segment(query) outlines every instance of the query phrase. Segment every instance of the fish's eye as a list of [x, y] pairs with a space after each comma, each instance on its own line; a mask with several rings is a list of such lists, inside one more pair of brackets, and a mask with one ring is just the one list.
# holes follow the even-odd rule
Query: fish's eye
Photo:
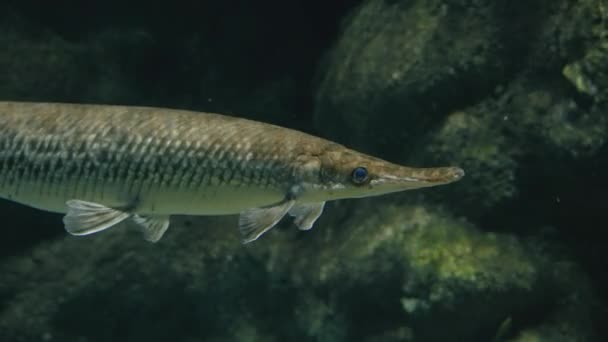
[[353, 183], [358, 184], [362, 184], [368, 180], [368, 172], [366, 168], [364, 167], [356, 167], [352, 172], [352, 179]]

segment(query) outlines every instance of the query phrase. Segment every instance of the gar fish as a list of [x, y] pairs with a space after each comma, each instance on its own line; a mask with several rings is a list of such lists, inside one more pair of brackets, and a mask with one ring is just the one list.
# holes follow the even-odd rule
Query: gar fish
[[286, 215], [294, 216], [295, 225], [302, 230], [309, 230], [321, 214], [326, 201], [346, 198], [365, 197], [449, 183], [461, 178], [465, 172], [458, 167], [414, 168], [397, 165], [353, 150], [339, 144], [298, 131], [269, 124], [216, 114], [148, 107], [51, 103], [0, 102], [0, 197], [47, 211], [65, 213], [63, 220], [66, 230], [73, 235], [86, 235], [107, 229], [128, 218], [142, 227], [144, 238], [152, 242], [158, 241], [168, 228], [170, 215], [206, 215], [239, 214], [239, 228], [245, 243], [255, 240], [278, 223]]

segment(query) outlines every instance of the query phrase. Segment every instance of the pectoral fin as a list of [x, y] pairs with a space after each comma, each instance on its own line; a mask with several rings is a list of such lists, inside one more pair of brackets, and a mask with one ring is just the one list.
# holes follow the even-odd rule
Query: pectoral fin
[[101, 204], [79, 200], [68, 200], [66, 204], [68, 208], [63, 220], [66, 230], [73, 235], [86, 235], [95, 233], [111, 227], [128, 218], [130, 214], [121, 210], [110, 208]]
[[290, 215], [295, 217], [294, 222], [300, 230], [308, 230], [312, 228], [314, 223], [320, 216], [322, 214], [325, 202], [320, 202], [318, 203], [313, 203], [297, 204], [292, 207], [289, 211]]
[[239, 219], [239, 229], [243, 237], [243, 243], [248, 243], [255, 240], [278, 223], [287, 213], [291, 209], [295, 202], [294, 200], [286, 200], [278, 204], [270, 207], [268, 207], [251, 209], [241, 212]]
[[144, 216], [137, 215], [133, 215], [132, 219], [143, 228], [143, 236], [145, 240], [153, 243], [159, 241], [162, 237], [168, 228], [170, 223], [168, 215]]

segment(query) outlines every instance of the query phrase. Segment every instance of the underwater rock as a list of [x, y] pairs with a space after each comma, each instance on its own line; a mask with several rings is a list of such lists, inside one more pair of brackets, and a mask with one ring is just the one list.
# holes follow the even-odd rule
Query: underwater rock
[[[332, 202], [314, 230], [300, 233], [287, 221], [251, 246], [241, 246], [235, 218], [179, 218], [160, 244], [150, 245], [131, 229], [117, 229], [85, 238], [65, 237], [59, 216], [6, 207], [14, 221], [2, 223], [11, 233], [1, 240], [4, 253], [17, 235], [30, 238], [29, 245], [10, 249], [0, 260], [0, 341], [206, 340], [211, 341], [490, 341], [496, 338], [515, 342], [594, 341], [593, 323], [606, 309], [593, 292], [587, 275], [594, 275], [598, 291], [605, 289], [605, 240], [596, 208], [605, 208], [602, 167], [581, 173], [581, 162], [594, 161], [605, 166], [607, 140], [605, 25], [601, 0], [558, 1], [536, 0], [521, 6], [508, 1], [471, 0], [395, 1], [365, 0], [344, 22], [344, 30], [319, 70], [315, 112], [317, 132], [355, 147], [423, 165], [454, 163], [468, 172], [461, 182], [441, 189], [366, 200]], [[155, 30], [144, 22], [186, 12], [159, 13], [140, 22], [132, 13], [107, 12], [112, 21], [122, 13], [123, 27], [101, 27], [97, 21], [80, 35], [82, 23], [65, 24], [63, 33], [27, 22], [13, 30], [0, 26], [0, 40], [5, 48], [0, 55], [0, 73], [9, 79], [0, 83], [2, 98], [157, 105], [210, 110], [308, 128], [310, 75], [324, 44], [307, 35], [310, 17], [265, 20], [266, 16], [251, 17], [254, 4], [207, 23], [196, 10], [173, 32], [160, 23]], [[526, 238], [541, 228], [539, 220], [554, 220], [568, 248], [556, 257]], [[549, 204], [570, 195], [570, 207], [538, 208], [539, 197], [551, 194]], [[559, 222], [566, 211], [573, 214], [575, 224]], [[429, 206], [439, 196], [446, 209]], [[588, 274], [572, 264], [576, 256]], [[596, 252], [585, 256], [593, 239]], [[218, 23], [223, 29], [206, 31]], [[508, 202], [510, 211], [499, 205]]]
[[[510, 206], [532, 182], [542, 189], [560, 189], [564, 178], [573, 178], [577, 161], [596, 157], [605, 144], [608, 133], [608, 118], [603, 114], [608, 106], [602, 94], [606, 61], [606, 11], [597, 0], [565, 1], [534, 1], [524, 6], [510, 6], [504, 2], [468, 1], [394, 2], [369, 0], [352, 12], [345, 22], [342, 35], [328, 54], [324, 67], [320, 68], [315, 117], [317, 129], [327, 136], [369, 152], [413, 165], [454, 164], [466, 169], [467, 175], [461, 182], [439, 192], [428, 192], [428, 198], [458, 198], [453, 208], [475, 220], [503, 206]], [[588, 52], [581, 60], [581, 50]]]
[[517, 165], [516, 155], [517, 147], [501, 131], [502, 120], [498, 119], [494, 109], [486, 111], [474, 107], [466, 110], [451, 113], [425, 143], [425, 147], [412, 156], [412, 159], [433, 163], [443, 160], [450, 160], [464, 168], [468, 175], [462, 180], [464, 184], [457, 184], [453, 187], [444, 189], [442, 196], [449, 198], [458, 198], [458, 202], [452, 204], [452, 208], [471, 217], [475, 217], [480, 213], [505, 201], [510, 200], [517, 194], [516, 175]]
[[484, 96], [498, 82], [504, 78], [511, 62], [504, 58], [504, 49], [517, 45], [503, 27], [509, 15], [517, 15], [518, 6], [509, 6], [507, 1], [436, 0], [430, 1], [397, 1], [369, 0], [353, 11], [344, 24], [343, 32], [329, 53], [319, 74], [320, 82], [316, 95], [315, 119], [317, 128], [324, 135], [357, 148], [402, 155], [412, 151], [418, 144], [418, 139], [438, 122], [446, 112], [475, 102]]
[[581, 0], [573, 1], [563, 0], [557, 1], [541, 0], [533, 3], [537, 8], [542, 8], [541, 12], [536, 12], [533, 19], [534, 23], [532, 30], [527, 31], [525, 36], [530, 43], [525, 56], [525, 69], [538, 72], [556, 74], [564, 65], [580, 58], [583, 52], [598, 47], [598, 40], [602, 40], [606, 32], [607, 14], [605, 0]]
[[457, 164], [467, 171], [467, 176], [458, 184], [442, 189], [442, 196], [460, 199], [453, 207], [473, 218], [522, 196], [522, 191], [526, 191], [526, 184], [535, 184], [541, 188], [566, 190], [562, 180], [572, 178], [577, 167], [576, 161], [599, 157], [608, 137], [608, 117], [604, 113], [607, 107], [603, 101], [588, 103], [580, 101], [567, 80], [559, 75], [550, 82], [536, 79], [526, 74], [508, 84], [507, 88], [498, 88], [495, 95], [474, 106], [449, 114], [443, 122], [425, 141], [425, 146], [411, 156], [411, 160], [421, 163], [436, 163], [448, 161]]
[[[513, 336], [534, 326], [554, 323], [569, 327], [571, 336], [594, 337], [589, 318], [594, 311], [590, 305], [596, 300], [587, 279], [572, 263], [548, 253], [534, 241], [523, 241], [506, 234], [483, 233], [465, 220], [455, 218], [442, 210], [415, 205], [388, 205], [381, 210], [366, 200], [363, 205], [357, 206], [353, 217], [345, 220], [340, 215], [328, 218], [321, 229], [315, 231], [313, 240], [306, 238], [297, 241], [297, 250], [308, 249], [318, 251], [315, 255], [302, 258], [296, 255], [290, 263], [293, 270], [308, 270], [291, 273], [296, 287], [308, 287], [325, 308], [320, 313], [312, 311], [308, 322], [326, 322], [333, 330], [337, 322], [346, 322], [349, 334], [365, 341], [489, 341], [496, 337], [503, 322], [508, 319], [513, 322], [505, 336]], [[573, 308], [577, 317], [562, 314]], [[313, 334], [319, 340], [325, 340], [323, 335]], [[311, 300], [307, 299], [304, 306], [308, 307]]]
[[296, 262], [308, 265], [299, 268], [311, 270], [307, 275], [296, 274], [295, 283], [323, 289], [322, 296], [347, 316], [352, 336], [366, 337], [371, 341], [377, 338], [396, 335], [413, 341], [479, 340], [492, 336], [501, 320], [515, 312], [529, 309], [542, 302], [540, 275], [542, 274], [536, 257], [528, 253], [523, 245], [511, 237], [480, 232], [464, 220], [455, 219], [441, 211], [432, 211], [420, 206], [390, 206], [372, 213], [370, 206], [357, 208], [364, 214], [357, 215], [343, 224], [347, 229], [336, 230], [325, 227], [316, 233], [313, 250], [319, 251], [316, 259], [306, 258]]
[[[602, 31], [597, 35], [600, 37], [596, 45], [587, 50], [586, 55], [581, 59], [573, 62], [565, 66], [562, 71], [564, 76], [576, 87], [578, 91], [587, 95], [599, 102], [603, 102], [605, 107], [608, 100], [608, 75], [606, 71], [608, 68], [608, 28], [602, 27]], [[602, 25], [608, 25], [608, 16], [602, 20]]]
[[[582, 273], [578, 266], [567, 260], [560, 261], [557, 256], [548, 266], [553, 268], [552, 278], [556, 280], [552, 285], [551, 290], [556, 296], [556, 301], [550, 304], [553, 312], [539, 320], [534, 324], [522, 324], [520, 331], [506, 331], [503, 341], [512, 342], [584, 342], [601, 341], [593, 328], [594, 316], [597, 316], [600, 309], [591, 284], [586, 275]], [[534, 320], [531, 313], [527, 313], [528, 317]]]
[[286, 309], [287, 300], [282, 299], [275, 302], [267, 293], [272, 293], [279, 299], [288, 295], [277, 281], [269, 279], [263, 263], [248, 249], [242, 247], [236, 226], [236, 221], [232, 219], [201, 220], [194, 226], [189, 221], [178, 223], [174, 232], [157, 244], [145, 243], [136, 229], [119, 229], [87, 239], [64, 238], [46, 242], [22, 255], [3, 259], [0, 266], [0, 341], [28, 341], [53, 340], [59, 341], [162, 340], [200, 340], [201, 336], [231, 340], [272, 341], [263, 337], [268, 323], [268, 331], [274, 333], [272, 320], [262, 312], [277, 314]]
[[[163, 240], [156, 244], [145, 243], [135, 230], [127, 227], [84, 238], [69, 237], [42, 243], [26, 253], [0, 261], [0, 339], [9, 341], [70, 340], [102, 341], [119, 339], [157, 341], [178, 337], [182, 340], [245, 341], [347, 341], [356, 338], [366, 341], [403, 341], [488, 340], [494, 336], [501, 322], [510, 316], [517, 323], [510, 332], [510, 337], [542, 322], [545, 318], [529, 318], [530, 312], [554, 312], [545, 309], [564, 297], [578, 298], [581, 318], [591, 298], [585, 278], [566, 268], [556, 268], [545, 255], [510, 236], [481, 232], [465, 220], [456, 219], [441, 210], [409, 205], [386, 205], [384, 209], [371, 211], [371, 201], [363, 201], [357, 214], [344, 221], [340, 204], [328, 209], [337, 211], [311, 232], [298, 232], [290, 222], [251, 245], [241, 246], [234, 217], [216, 218], [181, 218]], [[573, 330], [588, 328], [584, 325], [571, 325]]]

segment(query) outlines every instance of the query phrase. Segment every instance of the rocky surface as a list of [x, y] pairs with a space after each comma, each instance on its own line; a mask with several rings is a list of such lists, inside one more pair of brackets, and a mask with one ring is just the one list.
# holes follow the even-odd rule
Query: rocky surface
[[[506, 234], [483, 233], [465, 220], [453, 217], [441, 209], [418, 206], [388, 204], [378, 211], [371, 200], [359, 206], [360, 211], [341, 224], [332, 214], [310, 233], [298, 232], [289, 222], [253, 244], [244, 247], [240, 244], [234, 218], [192, 220], [188, 218], [178, 219], [167, 236], [157, 245], [145, 243], [132, 227], [118, 227], [104, 234], [83, 238], [66, 237], [43, 243], [23, 254], [6, 259], [0, 264], [2, 309], [0, 316], [0, 339], [5, 340], [56, 340], [99, 341], [123, 339], [134, 340], [163, 340], [177, 335], [183, 340], [192, 339], [266, 341], [298, 340], [347, 341], [357, 338], [367, 341], [444, 341], [447, 337], [462, 340], [490, 340], [496, 335], [501, 322], [510, 317], [514, 322], [509, 334], [519, 333], [520, 339], [539, 334], [555, 325], [567, 327], [570, 331], [553, 333], [589, 337], [589, 319], [593, 310], [588, 305], [595, 298], [588, 282], [570, 262], [558, 262], [536, 244], [526, 243]], [[540, 327], [531, 329], [529, 325], [541, 311]]]
[[0, 240], [0, 341], [116, 341], [120, 340], [245, 341], [598, 341], [606, 339], [608, 260], [605, 256], [606, 182], [603, 172], [608, 166], [607, 40], [608, 6], [603, 0], [535, 0], [524, 5], [506, 1], [469, 0], [355, 1], [329, 6], [324, 2], [269, 2], [263, 5], [189, 2], [160, 8], [139, 0], [127, 8], [113, 0], [85, 8], [69, 0], [61, 0], [48, 6], [28, 1], [0, 4], [0, 99], [138, 104], [197, 109], [245, 116], [312, 132], [384, 158], [415, 165], [459, 164], [468, 172], [464, 180], [449, 186], [377, 198], [330, 203], [313, 231], [300, 233], [288, 220], [251, 245], [241, 246], [234, 218], [177, 218], [161, 242], [149, 245], [128, 225], [82, 239], [64, 235], [59, 215], [47, 214], [10, 203], [0, 203], [7, 236]]
[[[534, 8], [513, 6], [507, 1], [390, 1], [377, 0], [363, 2], [345, 21], [343, 31], [328, 55], [325, 67], [321, 72], [321, 81], [317, 90], [315, 118], [318, 127], [324, 134], [347, 142], [359, 148], [405, 153], [414, 151], [426, 132], [433, 129], [449, 111], [477, 102], [492, 92], [492, 88], [504, 81], [509, 72], [517, 69], [522, 61], [510, 58], [509, 51], [526, 48], [527, 43], [516, 32], [524, 32], [532, 24]], [[519, 20], [509, 20], [514, 16]]]

